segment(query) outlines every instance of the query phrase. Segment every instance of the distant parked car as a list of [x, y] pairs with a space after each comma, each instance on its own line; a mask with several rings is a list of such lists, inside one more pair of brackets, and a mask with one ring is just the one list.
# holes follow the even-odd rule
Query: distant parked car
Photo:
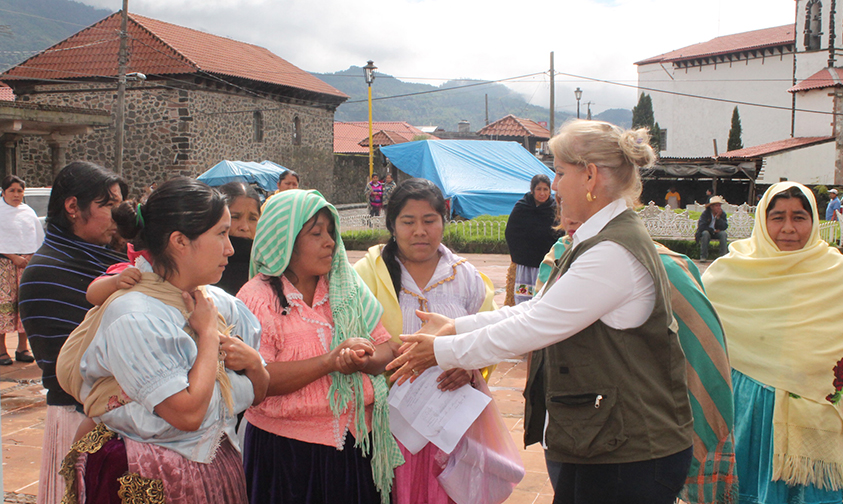
[[26, 187], [24, 194], [24, 202], [32, 208], [36, 213], [43, 225], [45, 225], [45, 220], [47, 213], [49, 200], [51, 192], [51, 187]]

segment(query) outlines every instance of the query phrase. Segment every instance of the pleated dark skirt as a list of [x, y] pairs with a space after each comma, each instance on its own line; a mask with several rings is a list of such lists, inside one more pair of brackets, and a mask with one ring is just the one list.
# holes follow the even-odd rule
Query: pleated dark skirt
[[373, 480], [370, 460], [362, 455], [359, 449], [354, 448], [354, 438], [348, 433], [343, 451], [334, 447], [304, 442], [275, 435], [248, 424], [245, 431], [244, 464], [249, 502], [255, 504], [380, 504], [381, 498]]

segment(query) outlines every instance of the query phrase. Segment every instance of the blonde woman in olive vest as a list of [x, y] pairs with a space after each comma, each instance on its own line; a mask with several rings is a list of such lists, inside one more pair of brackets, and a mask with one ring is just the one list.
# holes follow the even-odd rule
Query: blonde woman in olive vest
[[549, 462], [561, 470], [554, 503], [617, 503], [672, 504], [685, 481], [692, 455], [692, 418], [686, 383], [685, 361], [671, 313], [669, 281], [657, 253], [641, 220], [628, 206], [641, 195], [639, 168], [652, 166], [656, 158], [645, 129], [625, 131], [605, 122], [576, 120], [565, 124], [549, 143], [555, 158], [556, 175], [551, 187], [558, 192], [570, 218], [583, 223], [574, 236], [571, 249], [558, 260], [544, 289], [533, 299], [519, 305], [451, 320], [438, 314], [420, 314], [428, 322], [417, 334], [402, 336], [404, 353], [386, 368], [397, 370], [392, 378], [404, 382], [435, 363], [444, 369], [481, 367], [534, 351], [526, 391], [525, 444], [543, 442]]

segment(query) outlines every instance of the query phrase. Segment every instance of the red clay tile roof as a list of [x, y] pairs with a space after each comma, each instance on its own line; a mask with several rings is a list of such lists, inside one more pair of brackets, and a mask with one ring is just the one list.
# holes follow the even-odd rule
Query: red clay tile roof
[[804, 137], [790, 138], [782, 140], [732, 151], [725, 152], [720, 154], [720, 158], [746, 158], [759, 157], [780, 152], [816, 144], [824, 143], [829, 141], [833, 141], [835, 137]]
[[[373, 137], [372, 139], [373, 145], [378, 146], [391, 145], [408, 142], [412, 140], [412, 137], [408, 137], [394, 131], [388, 131], [380, 130], [376, 132], [373, 131]], [[357, 144], [368, 149], [369, 143], [368, 135]]]
[[[129, 72], [139, 72], [149, 75], [186, 74], [205, 72], [294, 88], [347, 99], [347, 95], [272, 53], [264, 48], [134, 14], [129, 13]], [[77, 79], [83, 77], [116, 77], [118, 72], [119, 32], [120, 16], [117, 12], [14, 67], [1, 76], [4, 80], [23, 79]]]
[[477, 132], [479, 135], [483, 135], [505, 137], [521, 137], [528, 136], [546, 140], [551, 138], [548, 130], [530, 119], [520, 118], [510, 114], [486, 126]]
[[[334, 122], [334, 152], [345, 154], [359, 154], [368, 153], [368, 121], [359, 121], [357, 122]], [[396, 133], [409, 141], [418, 136], [424, 136], [429, 139], [437, 140], [437, 137], [426, 134], [417, 128], [405, 122], [391, 121], [373, 121], [373, 135], [378, 132], [389, 133]], [[377, 141], [373, 137], [373, 144], [378, 145]], [[364, 145], [359, 144], [365, 139]]]
[[4, 84], [0, 83], [0, 101], [14, 101], [15, 97], [12, 89]]
[[795, 33], [794, 24], [751, 31], [718, 37], [706, 42], [699, 43], [636, 62], [635, 65], [641, 65], [662, 62], [670, 62], [725, 54], [754, 49], [759, 49], [795, 43]]
[[795, 92], [826, 88], [831, 87], [839, 87], [843, 86], [843, 69], [839, 68], [825, 68], [788, 89], [789, 92]]

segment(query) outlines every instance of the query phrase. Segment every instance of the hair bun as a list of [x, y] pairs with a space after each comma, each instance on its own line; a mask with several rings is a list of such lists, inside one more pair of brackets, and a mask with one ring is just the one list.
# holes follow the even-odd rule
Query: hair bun
[[619, 139], [619, 145], [624, 155], [629, 161], [633, 165], [640, 168], [650, 168], [656, 162], [656, 154], [650, 143], [650, 135], [647, 128], [639, 128], [632, 130], [627, 130], [622, 132]]

